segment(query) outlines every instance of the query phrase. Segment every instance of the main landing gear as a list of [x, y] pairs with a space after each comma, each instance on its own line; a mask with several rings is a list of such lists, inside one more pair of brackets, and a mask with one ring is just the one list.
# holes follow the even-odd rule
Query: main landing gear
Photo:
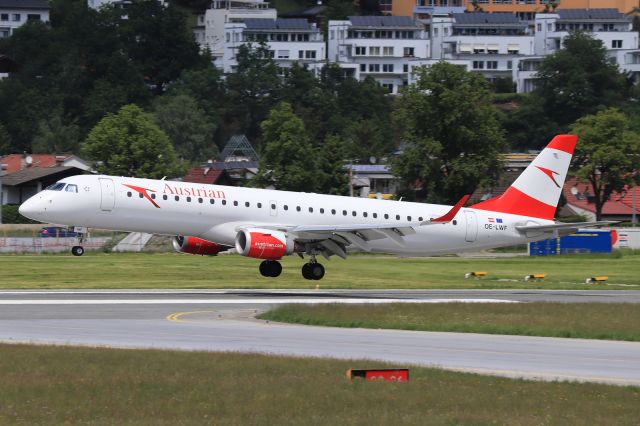
[[269, 277], [277, 277], [281, 274], [282, 270], [282, 266], [281, 266], [280, 262], [273, 260], [265, 260], [260, 263], [259, 270], [262, 276]]
[[304, 264], [302, 268], [302, 275], [305, 279], [310, 280], [319, 280], [323, 278], [325, 274], [325, 269], [322, 264], [313, 261]]

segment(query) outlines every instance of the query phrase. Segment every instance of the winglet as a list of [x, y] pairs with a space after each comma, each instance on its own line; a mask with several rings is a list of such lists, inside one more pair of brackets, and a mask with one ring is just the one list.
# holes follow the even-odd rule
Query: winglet
[[454, 219], [458, 212], [462, 208], [469, 198], [471, 194], [467, 194], [460, 199], [451, 209], [451, 210], [444, 215], [437, 218], [434, 218], [428, 221], [421, 222], [421, 224], [424, 225], [431, 223], [445, 223], [449, 222]]

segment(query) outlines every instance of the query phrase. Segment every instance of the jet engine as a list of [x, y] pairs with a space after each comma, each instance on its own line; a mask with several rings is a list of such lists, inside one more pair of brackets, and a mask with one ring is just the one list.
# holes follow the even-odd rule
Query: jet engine
[[175, 236], [172, 242], [174, 248], [177, 252], [200, 255], [214, 256], [221, 252], [229, 249], [230, 247], [222, 245], [195, 237], [191, 236]]
[[277, 260], [286, 255], [293, 253], [295, 244], [292, 240], [287, 238], [287, 236], [284, 232], [258, 228], [249, 228], [241, 230], [237, 233], [235, 245], [238, 253], [244, 256], [255, 258], [273, 260]]

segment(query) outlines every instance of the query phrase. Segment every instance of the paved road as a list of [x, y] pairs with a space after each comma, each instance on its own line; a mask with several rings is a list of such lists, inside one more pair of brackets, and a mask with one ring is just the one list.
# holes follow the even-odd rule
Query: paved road
[[403, 299], [407, 302], [462, 300], [528, 301], [535, 300], [637, 302], [640, 295], [634, 292], [589, 292], [503, 290], [493, 291], [333, 291], [329, 292], [307, 291], [167, 291], [0, 292], [0, 340], [142, 348], [166, 348], [186, 350], [227, 351], [247, 351], [306, 356], [326, 356], [338, 358], [365, 358], [389, 361], [402, 366], [409, 364], [439, 366], [444, 368], [508, 376], [547, 379], [564, 379], [640, 385], [640, 343], [513, 336], [330, 328], [275, 324], [253, 319], [254, 314], [277, 304], [292, 301], [303, 303], [311, 301], [361, 301], [372, 303]]

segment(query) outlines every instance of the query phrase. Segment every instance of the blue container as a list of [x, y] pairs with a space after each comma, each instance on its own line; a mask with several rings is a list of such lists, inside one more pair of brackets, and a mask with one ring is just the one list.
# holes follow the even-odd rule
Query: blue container
[[611, 253], [612, 249], [611, 234], [610, 230], [580, 230], [575, 233], [558, 238], [529, 243], [529, 254], [532, 256], [542, 256], [564, 254], [593, 253]]

